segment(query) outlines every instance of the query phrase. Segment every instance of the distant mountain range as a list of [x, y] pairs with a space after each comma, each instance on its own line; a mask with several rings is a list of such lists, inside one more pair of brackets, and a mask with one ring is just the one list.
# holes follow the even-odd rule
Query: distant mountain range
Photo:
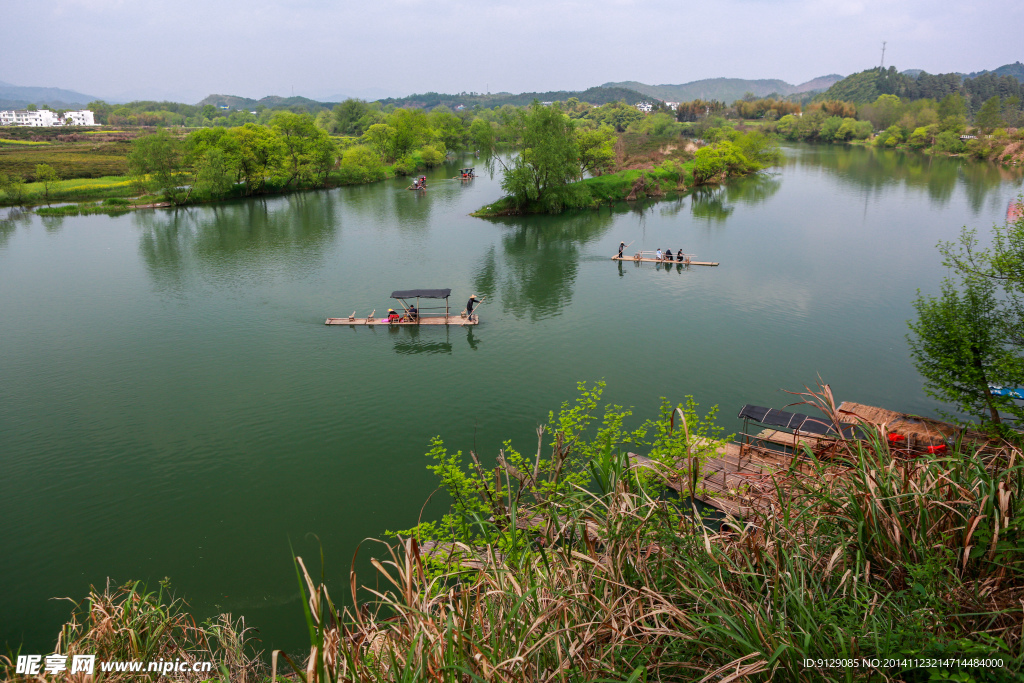
[[793, 85], [781, 80], [773, 79], [752, 80], [733, 78], [718, 78], [706, 79], [675, 85], [649, 85], [634, 81], [604, 83], [603, 88], [626, 88], [658, 100], [680, 102], [698, 99], [723, 101], [729, 104], [749, 93], [762, 97], [773, 94], [785, 96], [794, 94], [811, 93], [824, 90], [844, 78], [836, 73], [819, 77], [798, 85]]
[[323, 102], [300, 96], [285, 97], [277, 96], [267, 96], [258, 100], [231, 95], [211, 94], [197, 103], [196, 106], [214, 105], [218, 107], [225, 106], [232, 110], [252, 110], [261, 105], [267, 108], [279, 109], [291, 107], [296, 105], [315, 109], [334, 106], [335, 102]]
[[27, 87], [17, 86], [0, 81], [0, 109], [23, 109], [30, 104], [42, 105], [44, 104], [54, 109], [70, 109], [83, 107], [89, 103], [100, 98], [73, 91], [59, 88], [39, 87]]

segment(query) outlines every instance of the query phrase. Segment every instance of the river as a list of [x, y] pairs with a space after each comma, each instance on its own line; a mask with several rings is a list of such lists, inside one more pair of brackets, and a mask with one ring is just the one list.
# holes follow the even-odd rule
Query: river
[[[259, 629], [263, 648], [302, 649], [304, 625], [288, 543], [318, 568], [321, 545], [333, 595], [345, 595], [352, 554], [363, 539], [413, 525], [436, 484], [423, 456], [432, 435], [491, 461], [506, 438], [527, 451], [548, 411], [573, 398], [577, 380], [605, 380], [610, 401], [634, 407], [637, 419], [655, 416], [660, 397], [720, 406], [720, 422], [732, 432], [745, 402], [781, 408], [821, 377], [838, 398], [928, 415], [940, 407], [924, 395], [904, 339], [916, 289], [935, 294], [945, 272], [934, 244], [968, 225], [984, 229], [1003, 220], [1009, 200], [1021, 191], [1021, 175], [985, 164], [857, 147], [785, 146], [786, 162], [773, 172], [672, 200], [571, 215], [482, 220], [467, 215], [500, 196], [500, 177], [484, 175], [469, 183], [449, 180], [457, 165], [435, 170], [426, 193], [406, 191], [407, 180], [193, 208], [70, 218], [0, 215], [0, 546], [3, 550], [0, 643], [48, 654], [70, 606], [51, 597], [83, 598], [91, 585], [167, 577], [200, 618], [228, 610]], [[478, 328], [328, 328], [325, 317], [386, 311], [392, 289], [447, 288], [458, 311], [471, 293], [486, 297]], [[682, 248], [720, 267], [682, 270], [610, 262], [620, 240], [642, 249]], [[364, 544], [359, 565], [368, 581], [365, 558], [379, 550]], [[436, 499], [424, 514], [441, 512]]]

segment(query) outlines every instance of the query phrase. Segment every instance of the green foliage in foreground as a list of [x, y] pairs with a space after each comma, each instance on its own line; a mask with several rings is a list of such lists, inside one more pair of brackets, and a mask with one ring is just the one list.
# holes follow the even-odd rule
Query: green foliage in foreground
[[[988, 385], [1024, 386], [1024, 221], [1024, 216], [993, 228], [990, 248], [981, 248], [976, 230], [963, 227], [958, 241], [939, 243], [945, 264], [954, 270], [955, 277], [944, 279], [940, 296], [924, 296], [919, 292], [914, 305], [918, 315], [910, 324], [911, 333], [908, 337], [916, 366], [926, 380], [925, 389], [929, 394], [990, 426], [1003, 428], [1000, 411], [1024, 419], [1024, 410], [1007, 397], [994, 396]], [[1016, 201], [1024, 202], [1023, 195]]]
[[[197, 625], [178, 602], [135, 585], [90, 594], [63, 630], [56, 652], [128, 660], [180, 657], [216, 661], [220, 680], [332, 682], [465, 681], [713, 681], [732, 676], [734, 681], [1024, 681], [1024, 608], [1024, 462], [1018, 449], [996, 445], [904, 460], [889, 450], [884, 433], [869, 433], [865, 441], [840, 442], [823, 461], [806, 451], [791, 468], [736, 492], [768, 496], [764, 505], [718, 532], [687, 501], [665, 491], [673, 477], [687, 493], [698, 492], [701, 468], [717, 444], [714, 411], [700, 418], [692, 401], [675, 409], [665, 401], [659, 416], [632, 430], [630, 410], [602, 403], [601, 385], [581, 386], [578, 400], [563, 405], [538, 432], [538, 453], [530, 458], [505, 443], [492, 467], [472, 452], [468, 461], [433, 443], [431, 468], [451, 497], [450, 512], [435, 524], [421, 525], [370, 560], [375, 572], [364, 591], [354, 569], [348, 575], [353, 604], [340, 608], [323, 583], [314, 581], [301, 557], [294, 562], [310, 649], [299, 657], [273, 650], [269, 676], [247, 647], [242, 623], [227, 617]], [[835, 419], [829, 392], [801, 395]], [[627, 456], [632, 449], [652, 458], [639, 470]], [[4, 679], [15, 679], [12, 662], [0, 657]], [[933, 658], [944, 660], [929, 668], [916, 662]], [[101, 680], [117, 683], [132, 677], [112, 675]]]
[[[372, 601], [339, 611], [323, 585], [315, 585], [300, 558], [296, 561], [312, 652], [308, 671], [321, 681], [491, 680], [534, 681], [712, 680], [728, 674], [752, 681], [822, 681], [895, 680], [1021, 681], [1023, 615], [1019, 599], [1024, 589], [1024, 468], [1019, 450], [999, 448], [902, 460], [890, 452], [883, 433], [872, 433], [866, 442], [842, 442], [826, 463], [806, 452], [801, 465], [758, 485], [772, 502], [720, 534], [705, 526], [686, 501], [664, 495], [668, 477], [700, 477], [687, 467], [691, 448], [710, 444], [693, 434], [692, 411], [665, 406], [661, 416], [634, 433], [623, 427], [629, 411], [600, 404], [600, 388], [583, 388], [577, 404], [567, 404], [540, 430], [537, 456], [525, 457], [506, 443], [492, 469], [473, 454], [468, 462], [434, 444], [432, 469], [452, 496], [452, 511], [438, 523], [419, 526], [377, 560]], [[642, 471], [630, 466], [626, 449], [648, 450], [654, 462]], [[950, 659], [930, 668], [913, 661], [930, 658]], [[963, 665], [963, 659], [991, 660], [984, 666]]]

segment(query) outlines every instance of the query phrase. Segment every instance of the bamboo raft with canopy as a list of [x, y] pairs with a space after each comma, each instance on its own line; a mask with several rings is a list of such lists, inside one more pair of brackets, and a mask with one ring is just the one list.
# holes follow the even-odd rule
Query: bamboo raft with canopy
[[[363, 318], [356, 317], [354, 312], [348, 318], [326, 318], [325, 325], [395, 325], [399, 326], [444, 325], [467, 326], [480, 324], [478, 314], [468, 314], [464, 311], [456, 314], [451, 313], [448, 300], [451, 293], [449, 289], [433, 289], [399, 290], [392, 292], [391, 298], [398, 300], [404, 312], [400, 314], [389, 315], [381, 318], [375, 317], [375, 310]], [[421, 309], [420, 299], [443, 300], [445, 306], [429, 306]], [[415, 304], [407, 303], [410, 299], [415, 299]]]
[[700, 261], [694, 260], [695, 254], [682, 254], [682, 260], [677, 259], [675, 255], [671, 258], [666, 257], [658, 258], [655, 251], [639, 251], [634, 254], [620, 256], [617, 254], [611, 257], [613, 261], [631, 261], [635, 263], [655, 263], [667, 266], [673, 265], [684, 266], [719, 266], [719, 262]]
[[453, 179], [466, 180], [473, 180], [476, 176], [474, 167], [468, 167], [459, 169], [458, 175], [454, 176]]

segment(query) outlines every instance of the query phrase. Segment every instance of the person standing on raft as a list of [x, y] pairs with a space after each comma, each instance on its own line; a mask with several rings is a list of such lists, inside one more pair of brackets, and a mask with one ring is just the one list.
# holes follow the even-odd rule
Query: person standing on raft
[[620, 244], [618, 248], [618, 258], [623, 258], [623, 251], [625, 247], [626, 246], [624, 242], [620, 242]]
[[466, 309], [467, 317], [472, 320], [473, 312], [473, 308], [479, 300], [474, 293], [470, 297], [467, 303]]

